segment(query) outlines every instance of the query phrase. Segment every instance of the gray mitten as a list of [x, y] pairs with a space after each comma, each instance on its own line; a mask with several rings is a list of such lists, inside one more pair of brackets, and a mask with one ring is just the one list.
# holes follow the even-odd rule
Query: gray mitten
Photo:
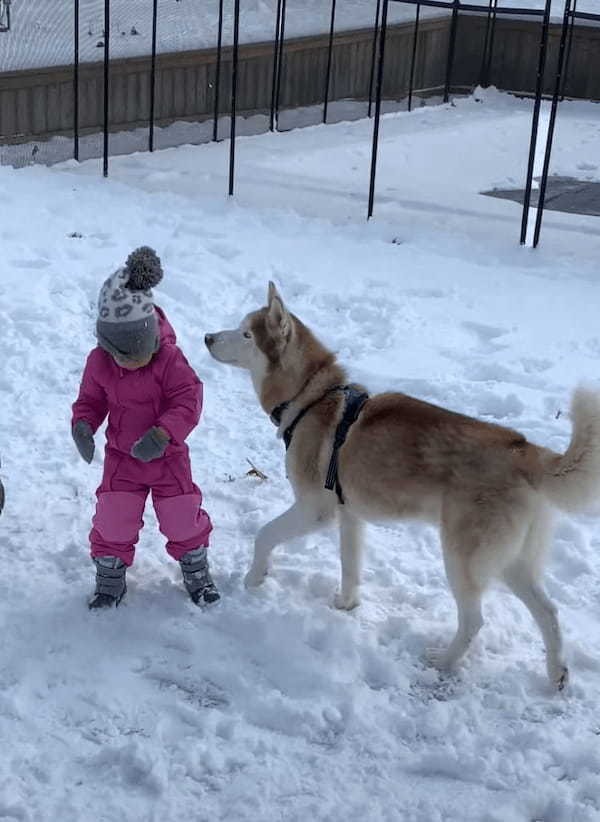
[[72, 435], [75, 443], [80, 455], [88, 464], [92, 462], [95, 449], [92, 428], [85, 420], [80, 420], [72, 427]]
[[136, 458], [144, 462], [149, 462], [162, 456], [164, 453], [169, 443], [169, 436], [162, 428], [154, 427], [147, 431], [142, 438], [135, 443], [131, 450], [131, 455]]

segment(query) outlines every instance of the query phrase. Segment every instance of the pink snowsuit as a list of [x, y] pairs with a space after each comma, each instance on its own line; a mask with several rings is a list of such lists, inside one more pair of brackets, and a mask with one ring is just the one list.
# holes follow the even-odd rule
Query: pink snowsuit
[[[103, 480], [97, 491], [97, 505], [90, 537], [92, 557], [117, 556], [130, 566], [133, 561], [147, 495], [150, 490], [161, 533], [167, 538], [167, 551], [177, 561], [188, 551], [207, 545], [212, 527], [208, 514], [201, 508], [202, 498], [200, 490], [193, 482], [186, 438], [199, 421], [202, 407], [202, 384], [177, 345], [174, 331], [160, 308], [156, 307], [160, 331], [160, 348], [147, 366], [133, 371], [122, 369], [108, 353], [98, 346], [89, 353], [82, 379], [78, 398], [74, 404], [72, 424], [84, 419], [95, 432], [109, 414]], [[170, 442], [163, 456], [145, 464], [130, 455], [131, 447], [154, 425], [163, 429], [170, 435]]]

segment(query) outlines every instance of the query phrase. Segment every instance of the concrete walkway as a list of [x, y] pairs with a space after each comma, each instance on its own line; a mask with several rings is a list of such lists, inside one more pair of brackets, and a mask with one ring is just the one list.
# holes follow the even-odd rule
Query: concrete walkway
[[[553, 176], [548, 178], [544, 208], [548, 210], [583, 215], [600, 216], [600, 182], [581, 181], [575, 178], [558, 176]], [[524, 190], [495, 190], [482, 192], [486, 195], [515, 201], [522, 204], [524, 200]], [[531, 206], [536, 207], [538, 202], [539, 190], [534, 189], [531, 195]]]

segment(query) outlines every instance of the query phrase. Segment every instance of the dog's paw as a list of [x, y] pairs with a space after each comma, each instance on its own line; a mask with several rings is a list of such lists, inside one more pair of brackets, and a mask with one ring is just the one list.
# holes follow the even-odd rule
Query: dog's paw
[[251, 568], [246, 575], [244, 579], [244, 584], [247, 589], [255, 588], [260, 586], [264, 582], [267, 572]]
[[351, 610], [360, 604], [360, 598], [358, 592], [353, 592], [349, 594], [337, 593], [334, 598], [334, 607], [341, 610]]
[[430, 648], [425, 649], [425, 659], [430, 665], [441, 671], [448, 671], [452, 666], [452, 661], [449, 657], [447, 650], [442, 648]]
[[553, 686], [559, 691], [564, 691], [569, 683], [569, 668], [562, 662], [548, 667], [548, 675]]

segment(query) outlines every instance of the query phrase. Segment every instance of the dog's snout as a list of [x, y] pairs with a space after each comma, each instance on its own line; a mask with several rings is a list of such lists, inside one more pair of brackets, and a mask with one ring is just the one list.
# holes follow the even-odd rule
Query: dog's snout
[[211, 333], [206, 333], [204, 338], [206, 347], [211, 357], [220, 362], [233, 365], [238, 365], [241, 367], [247, 367], [240, 360], [240, 351], [246, 351], [246, 346], [242, 344], [245, 342], [238, 331], [223, 330]]

